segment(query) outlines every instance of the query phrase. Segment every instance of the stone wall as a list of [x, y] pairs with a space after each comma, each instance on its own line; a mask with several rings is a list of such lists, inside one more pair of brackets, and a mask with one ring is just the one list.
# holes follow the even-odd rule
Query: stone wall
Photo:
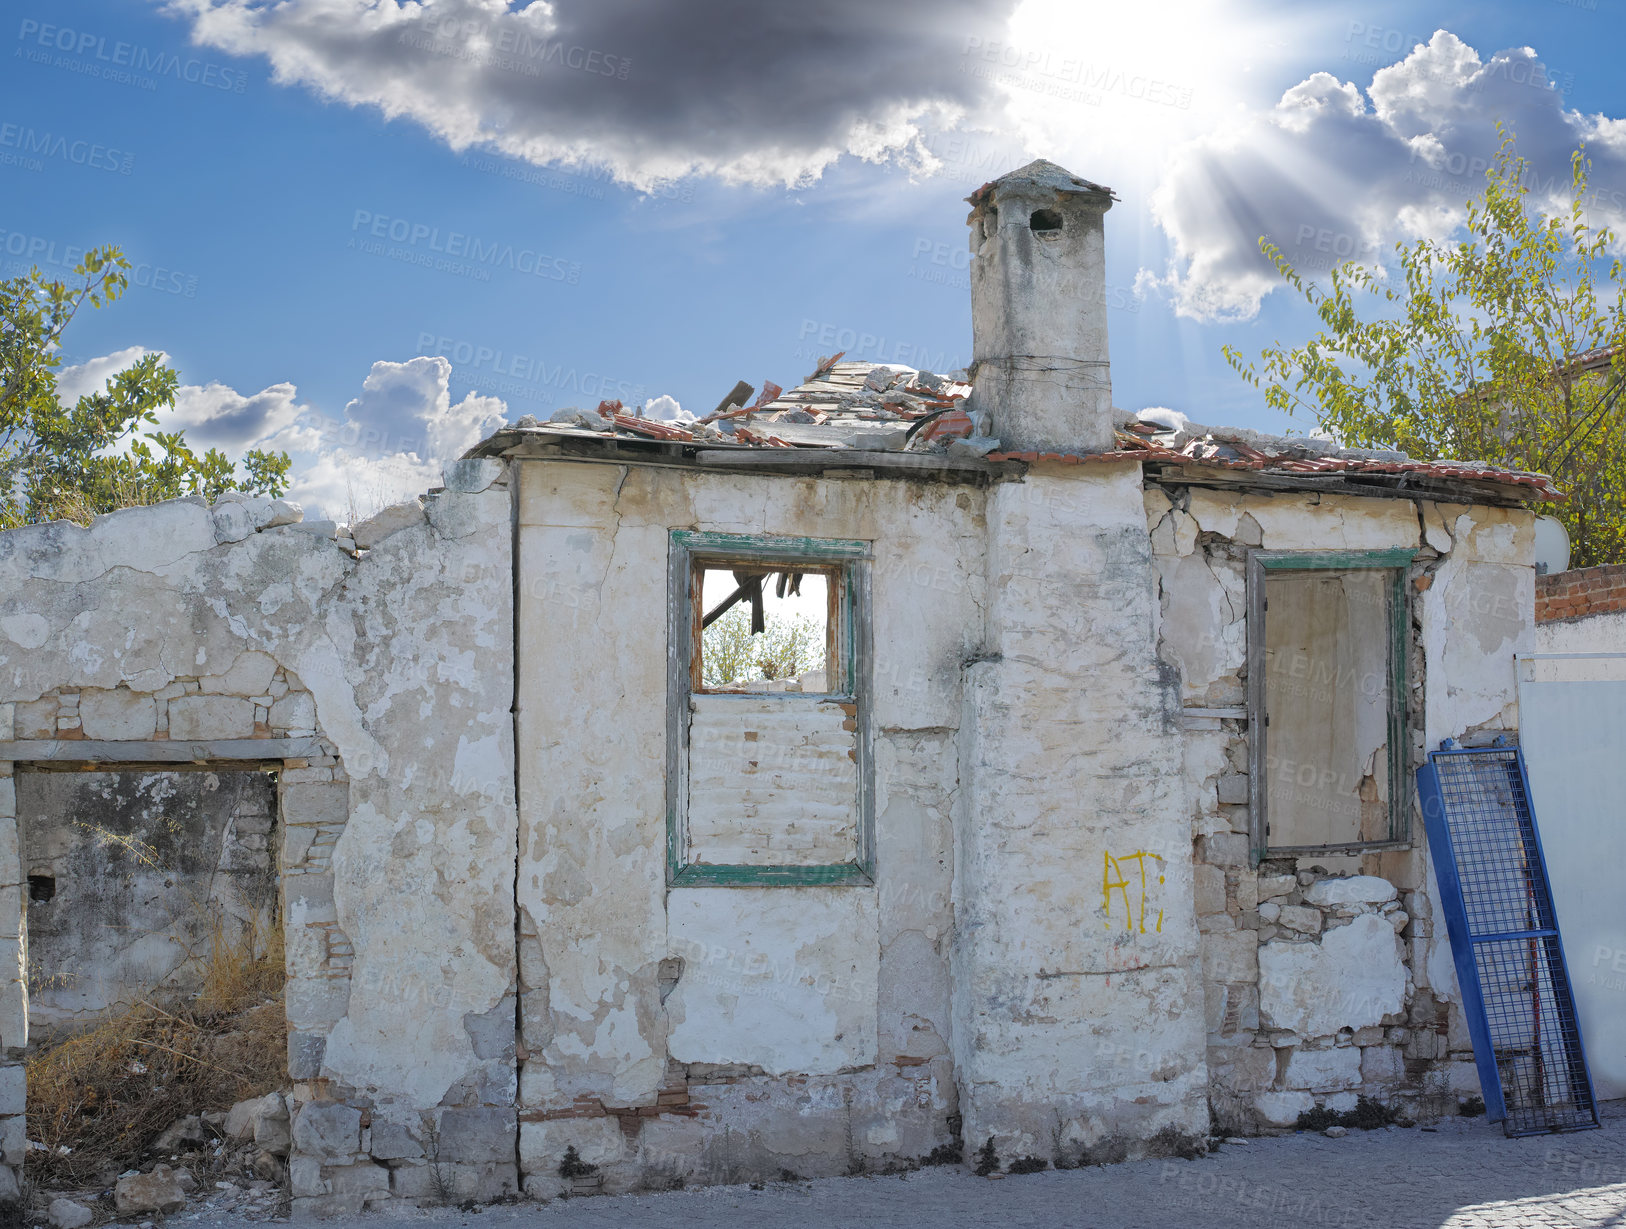
[[[185, 501], [0, 535], [0, 728], [15, 758], [73, 762], [75, 746], [280, 746], [277, 858], [287, 936], [294, 1193], [300, 1211], [341, 1212], [395, 1199], [626, 1189], [876, 1170], [979, 1151], [1070, 1166], [1183, 1146], [1208, 1129], [1273, 1130], [1314, 1105], [1347, 1109], [1362, 1092], [1421, 1114], [1446, 1108], [1476, 1085], [1418, 819], [1408, 846], [1378, 852], [1251, 859], [1245, 558], [1249, 549], [1408, 549], [1408, 772], [1444, 736], [1482, 740], [1517, 727], [1512, 655], [1530, 643], [1534, 537], [1530, 514], [1408, 501], [1146, 487], [1138, 464], [1037, 464], [1018, 481], [790, 477], [553, 460], [517, 462], [513, 504], [501, 463], [460, 462], [443, 493], [389, 510], [340, 539], [261, 500]], [[673, 530], [867, 543], [872, 658], [859, 714], [809, 708], [873, 805], [874, 877], [794, 886], [668, 882], [670, 679], [669, 580]], [[26, 1044], [24, 876], [12, 761], [0, 759], [0, 947], [12, 972], [0, 986], [0, 1046], [13, 1064]], [[9, 1166], [22, 1158], [19, 1069], [0, 1065], [0, 1145]], [[857, 841], [850, 812], [838, 808], [820, 851]]]
[[[226, 740], [296, 738], [307, 751], [280, 764], [282, 908], [286, 926], [296, 1208], [339, 1212], [442, 1185], [467, 1198], [517, 1188], [515, 1153], [513, 679], [511, 510], [501, 463], [481, 460], [451, 466], [446, 491], [388, 510], [342, 537], [331, 524], [303, 525], [289, 506], [234, 496], [214, 506], [191, 498], [100, 517], [86, 530], [60, 522], [0, 534], [0, 729], [24, 740], [22, 753], [71, 762], [75, 745], [188, 743], [200, 757]], [[27, 1042], [23, 960], [25, 879], [17, 850], [12, 762], [0, 762], [0, 944], [10, 943], [15, 978], [0, 988], [0, 1045], [13, 1063]], [[0, 1068], [0, 1113], [21, 1114], [24, 1098], [20, 1067]], [[21, 1128], [0, 1119], [7, 1165], [21, 1161]]]
[[1203, 947], [1211, 1108], [1218, 1129], [1239, 1133], [1290, 1126], [1316, 1104], [1337, 1112], [1352, 1109], [1362, 1094], [1416, 1116], [1445, 1112], [1479, 1090], [1443, 927], [1438, 922], [1421, 818], [1413, 806], [1409, 847], [1354, 854], [1310, 854], [1252, 862], [1249, 826], [1246, 555], [1249, 550], [1416, 550], [1405, 577], [1410, 595], [1407, 774], [1446, 736], [1475, 745], [1517, 728], [1513, 654], [1531, 649], [1533, 514], [1467, 506], [1329, 496], [1217, 492], [1198, 488], [1150, 486], [1145, 498], [1160, 586], [1159, 652], [1180, 674], [1184, 765], [1196, 859], [1195, 901]]
[[154, 996], [187, 995], [197, 991], [215, 943], [230, 951], [247, 942], [264, 943], [277, 924], [276, 781], [264, 771], [228, 772], [23, 773], [15, 777], [23, 868], [28, 882], [28, 1005], [30, 1033], [99, 1022], [109, 1009]]

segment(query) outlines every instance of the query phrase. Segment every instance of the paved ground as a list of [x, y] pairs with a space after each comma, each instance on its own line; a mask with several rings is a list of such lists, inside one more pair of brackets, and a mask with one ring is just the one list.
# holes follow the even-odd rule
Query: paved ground
[[[494, 1207], [474, 1214], [443, 1209], [370, 1216], [342, 1224], [373, 1229], [399, 1222], [421, 1229], [598, 1229], [659, 1221], [663, 1229], [780, 1229], [847, 1226], [937, 1229], [991, 1225], [1104, 1229], [1253, 1229], [1298, 1226], [1398, 1229], [1626, 1226], [1626, 1101], [1606, 1106], [1604, 1129], [1568, 1135], [1509, 1140], [1482, 1118], [1445, 1122], [1435, 1131], [1393, 1129], [1332, 1139], [1303, 1134], [1221, 1147], [1217, 1153], [1195, 1161], [1147, 1161], [1086, 1170], [980, 1179], [958, 1170], [933, 1169], [900, 1177], [840, 1179], [770, 1185], [761, 1191], [732, 1187], [657, 1195], [572, 1199], [545, 1205]], [[171, 1229], [229, 1224], [203, 1214], [170, 1220]]]

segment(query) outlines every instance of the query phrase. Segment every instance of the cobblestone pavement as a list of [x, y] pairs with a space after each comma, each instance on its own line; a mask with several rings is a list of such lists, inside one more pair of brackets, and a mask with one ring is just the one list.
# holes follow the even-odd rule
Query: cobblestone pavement
[[[1309, 1133], [1226, 1145], [1198, 1161], [1154, 1160], [1081, 1170], [981, 1180], [959, 1169], [930, 1169], [895, 1177], [853, 1178], [767, 1185], [763, 1190], [725, 1187], [662, 1194], [570, 1199], [543, 1205], [499, 1206], [472, 1213], [446, 1209], [370, 1214], [346, 1223], [353, 1229], [403, 1223], [423, 1229], [603, 1229], [658, 1221], [664, 1229], [774, 1229], [813, 1226], [886, 1226], [952, 1229], [962, 1226], [1077, 1226], [1095, 1229], [1262, 1229], [1295, 1225], [1401, 1229], [1626, 1226], [1626, 1101], [1605, 1106], [1603, 1130], [1511, 1140], [1482, 1118], [1447, 1120], [1434, 1131], [1396, 1128], [1332, 1139]], [[231, 1224], [204, 1214], [170, 1221], [170, 1227]]]

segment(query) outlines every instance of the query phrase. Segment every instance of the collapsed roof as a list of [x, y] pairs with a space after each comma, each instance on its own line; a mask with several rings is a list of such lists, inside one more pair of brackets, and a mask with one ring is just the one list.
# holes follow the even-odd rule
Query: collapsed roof
[[1136, 462], [1159, 481], [1181, 484], [1323, 491], [1508, 504], [1565, 498], [1548, 476], [1468, 461], [1416, 460], [1399, 451], [1342, 448], [1328, 439], [1306, 436], [1273, 436], [1242, 428], [1204, 427], [1166, 409], [1115, 414], [1114, 449], [1089, 454], [1004, 451], [965, 404], [972, 388], [965, 371], [943, 375], [895, 364], [843, 361], [840, 354], [824, 360], [806, 381], [788, 392], [768, 381], [758, 395], [742, 381], [711, 415], [673, 420], [650, 418], [608, 400], [593, 410], [561, 409], [545, 423], [527, 415], [471, 449], [470, 456], [550, 455], [687, 462], [718, 468], [811, 472], [834, 468], [907, 471], [949, 479], [982, 480], [1020, 473], [1033, 463], [1103, 464]]

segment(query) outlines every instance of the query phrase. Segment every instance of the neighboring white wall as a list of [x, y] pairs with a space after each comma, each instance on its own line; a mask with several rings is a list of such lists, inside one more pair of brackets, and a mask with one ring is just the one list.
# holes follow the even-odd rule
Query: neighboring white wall
[[1626, 611], [1612, 611], [1569, 620], [1540, 622], [1535, 627], [1535, 651], [1542, 653], [1626, 653]]
[[[1604, 1099], [1626, 1097], [1626, 911], [1622, 907], [1621, 868], [1626, 865], [1626, 823], [1621, 820], [1621, 799], [1626, 796], [1626, 656], [1538, 657], [1520, 664], [1521, 743], [1525, 752], [1536, 819], [1547, 866], [1588, 1060], [1597, 1095]], [[1577, 627], [1620, 616], [1601, 616], [1562, 626]], [[1583, 652], [1569, 646], [1551, 652]], [[1538, 638], [1552, 626], [1538, 626]]]

